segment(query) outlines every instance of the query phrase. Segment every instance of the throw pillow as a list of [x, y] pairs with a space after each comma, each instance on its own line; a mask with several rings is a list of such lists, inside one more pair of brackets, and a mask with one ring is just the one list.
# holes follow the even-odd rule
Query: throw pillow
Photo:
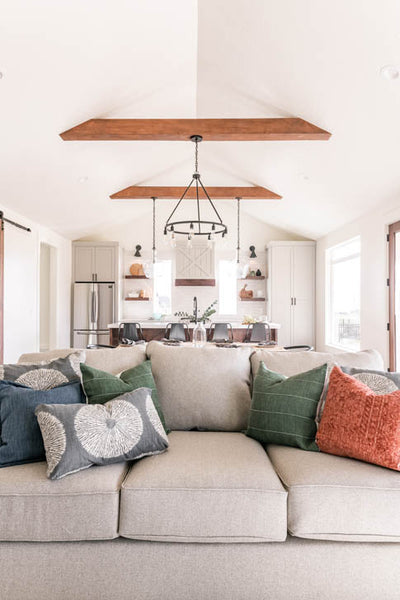
[[[400, 373], [393, 373], [377, 370], [340, 366], [341, 371], [352, 376], [366, 385], [374, 392], [377, 394], [381, 394], [390, 393], [400, 388]], [[338, 366], [340, 365], [333, 365], [328, 368], [326, 382], [317, 411], [317, 416], [316, 420], [318, 425], [322, 417], [328, 391], [331, 372], [334, 366]]]
[[68, 384], [44, 391], [35, 390], [17, 383], [0, 381], [0, 467], [22, 464], [30, 462], [45, 460], [45, 453], [42, 438], [35, 414], [36, 407], [42, 403], [51, 404], [73, 404], [84, 403], [85, 399], [80, 383]]
[[339, 366], [343, 373], [350, 375], [371, 389], [376, 394], [387, 394], [400, 389], [400, 373], [365, 369]]
[[159, 401], [156, 387], [151, 368], [151, 361], [147, 360], [139, 365], [122, 372], [119, 377], [89, 366], [85, 364], [81, 364], [82, 379], [82, 384], [89, 403], [104, 403], [122, 394], [144, 387], [150, 388], [153, 402], [165, 430], [166, 428], [164, 417]]
[[168, 446], [168, 440], [151, 398], [151, 391], [148, 387], [139, 389], [122, 395], [104, 404], [84, 405], [41, 405], [35, 410], [43, 438], [48, 466], [47, 474], [50, 479], [59, 479], [69, 474], [97, 465], [103, 465], [140, 458], [148, 455], [162, 453]]
[[306, 372], [298, 374], [288, 378], [267, 369], [262, 361], [254, 381], [251, 409], [250, 410], [248, 428], [245, 434], [264, 443], [268, 443], [292, 446], [308, 450], [319, 451], [315, 441], [316, 427], [315, 420], [316, 410], [324, 384], [327, 365], [323, 365]]
[[0, 380], [12, 381], [37, 390], [47, 390], [68, 383], [81, 381], [80, 363], [85, 360], [85, 352], [74, 352], [63, 358], [59, 358], [49, 361], [44, 361], [37, 363], [28, 363], [8, 364], [0, 365]]
[[400, 471], [400, 390], [387, 394], [375, 394], [371, 389], [361, 382], [342, 372], [340, 368], [335, 367], [332, 371], [325, 406], [317, 436], [316, 441], [320, 450], [331, 454], [350, 457], [383, 466]]

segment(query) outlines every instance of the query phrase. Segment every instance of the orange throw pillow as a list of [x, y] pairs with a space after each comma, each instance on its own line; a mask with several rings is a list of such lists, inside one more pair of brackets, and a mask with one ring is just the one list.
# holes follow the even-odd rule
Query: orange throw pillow
[[376, 464], [400, 471], [400, 390], [384, 395], [378, 395], [371, 391], [368, 387], [349, 375], [343, 373], [338, 367], [334, 367], [331, 373], [325, 407], [316, 439], [317, 445], [322, 452], [349, 457]]

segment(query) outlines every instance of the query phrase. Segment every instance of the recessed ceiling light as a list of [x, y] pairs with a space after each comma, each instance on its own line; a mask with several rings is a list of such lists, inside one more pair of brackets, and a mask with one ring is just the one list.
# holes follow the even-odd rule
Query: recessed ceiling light
[[82, 184], [87, 182], [88, 180], [88, 176], [81, 176], [81, 178], [80, 176], [78, 180], [80, 184], [81, 182]]
[[385, 65], [385, 66], [381, 68], [380, 73], [383, 78], [390, 80], [395, 80], [399, 78], [400, 76], [400, 67], [396, 65]]

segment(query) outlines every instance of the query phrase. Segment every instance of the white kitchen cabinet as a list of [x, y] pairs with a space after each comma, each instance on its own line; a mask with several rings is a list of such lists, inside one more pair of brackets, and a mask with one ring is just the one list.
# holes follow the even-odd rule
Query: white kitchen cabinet
[[111, 282], [116, 281], [118, 274], [118, 244], [113, 242], [102, 243], [84, 242], [74, 242], [72, 246], [73, 258], [73, 280], [76, 282], [92, 281], [105, 282]]
[[281, 327], [279, 331], [279, 345], [285, 346], [300, 345], [315, 345], [315, 242], [271, 242], [268, 246], [268, 311], [270, 320], [275, 323], [280, 323]]

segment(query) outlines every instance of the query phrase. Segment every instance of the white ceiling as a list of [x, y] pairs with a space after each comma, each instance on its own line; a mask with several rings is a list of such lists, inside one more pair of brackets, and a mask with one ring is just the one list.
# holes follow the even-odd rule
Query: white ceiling
[[302, 235], [317, 238], [381, 204], [393, 205], [400, 197], [400, 78], [391, 82], [378, 74], [383, 64], [400, 64], [400, 3], [396, 0], [301, 0], [147, 0], [0, 0], [0, 91], [0, 203], [71, 238], [92, 234], [112, 224], [129, 221], [151, 210], [149, 201], [111, 201], [108, 195], [132, 184], [184, 185], [192, 172], [193, 146], [180, 142], [63, 142], [57, 134], [91, 117], [244, 117], [299, 116], [333, 133], [330, 142], [210, 142], [200, 145], [200, 167], [205, 185], [259, 184], [283, 195], [283, 201], [243, 201], [244, 210], [264, 221]]

